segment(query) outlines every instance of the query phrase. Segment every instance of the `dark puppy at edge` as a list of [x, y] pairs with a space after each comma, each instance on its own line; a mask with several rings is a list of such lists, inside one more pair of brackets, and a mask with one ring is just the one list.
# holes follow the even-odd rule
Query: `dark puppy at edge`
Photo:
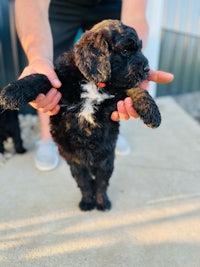
[[[50, 118], [51, 130], [54, 141], [57, 143], [60, 153], [70, 166], [71, 173], [81, 190], [82, 196], [79, 206], [84, 211], [91, 210], [95, 207], [100, 210], [111, 209], [111, 203], [107, 195], [107, 189], [114, 166], [115, 146], [119, 131], [119, 122], [115, 122], [110, 119], [112, 111], [116, 110], [116, 103], [127, 96], [131, 97], [133, 101], [133, 105], [136, 111], [145, 124], [153, 128], [158, 127], [161, 121], [161, 117], [158, 109], [154, 101], [147, 91], [143, 90], [138, 87], [139, 83], [147, 78], [149, 69], [147, 60], [141, 52], [142, 45], [134, 29], [126, 26], [117, 20], [105, 20], [84, 33], [79, 41], [74, 47], [73, 51], [65, 53], [57, 62], [55, 70], [63, 86], [58, 90], [62, 93], [61, 108], [58, 114]], [[10, 84], [4, 88], [1, 94], [0, 104], [5, 108], [9, 108], [14, 109], [19, 107], [22, 103], [34, 100], [39, 93], [45, 93], [52, 87], [46, 76], [39, 74], [34, 74], [26, 77]]]
[[18, 111], [16, 110], [2, 110], [0, 107], [0, 153], [4, 154], [3, 153], [5, 152], [4, 145], [4, 141], [6, 141], [10, 136], [13, 140], [14, 146], [17, 153], [21, 154], [26, 152], [26, 150], [23, 146], [23, 142], [21, 138], [21, 131], [19, 123], [18, 115]]

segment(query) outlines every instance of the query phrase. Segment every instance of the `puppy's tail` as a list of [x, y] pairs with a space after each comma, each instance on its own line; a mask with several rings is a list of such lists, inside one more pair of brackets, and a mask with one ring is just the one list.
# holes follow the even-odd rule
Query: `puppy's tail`
[[39, 93], [43, 93], [45, 94], [50, 90], [52, 86], [50, 82], [46, 76], [42, 74], [32, 74], [14, 82], [10, 83], [6, 86], [0, 91], [0, 105], [5, 111], [5, 109], [9, 109], [13, 110], [18, 109], [24, 104], [34, 100], [38, 95]]

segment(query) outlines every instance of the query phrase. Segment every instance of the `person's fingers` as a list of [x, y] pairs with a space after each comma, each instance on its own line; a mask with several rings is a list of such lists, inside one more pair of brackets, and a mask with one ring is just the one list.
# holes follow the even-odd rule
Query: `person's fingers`
[[51, 84], [54, 88], [60, 88], [61, 84], [61, 83], [59, 79], [55, 77], [54, 79], [50, 80]]
[[42, 73], [48, 77], [49, 81], [50, 81], [53, 88], [59, 88], [61, 85], [61, 83], [56, 73], [52, 67], [53, 66], [47, 65], [46, 65], [41, 69], [41, 73]]
[[31, 106], [45, 113], [51, 110], [57, 105], [61, 98], [61, 93], [54, 88], [52, 88], [46, 95], [42, 94], [39, 94], [37, 98], [33, 101], [29, 103]]
[[134, 118], [138, 118], [138, 114], [137, 113], [133, 107], [133, 103], [131, 98], [129, 97], [128, 97], [123, 100], [125, 101], [118, 101], [117, 106], [118, 111], [113, 111], [111, 115], [111, 119], [114, 121], [119, 121], [120, 119], [127, 120], [131, 117]]
[[50, 116], [55, 115], [59, 112], [60, 108], [59, 104], [58, 106], [57, 104], [53, 109], [47, 112], [46, 114]]
[[171, 73], [166, 72], [162, 71], [158, 71], [150, 70], [149, 73], [148, 80], [151, 81], [162, 84], [163, 83], [168, 83], [172, 81], [173, 81], [174, 77], [175, 76]]
[[39, 103], [38, 104], [40, 107], [40, 111], [45, 113], [51, 110], [57, 105], [61, 98], [61, 94], [56, 89], [52, 88], [46, 95], [44, 99]]
[[133, 102], [131, 98], [129, 97], [128, 97], [124, 99], [124, 104], [127, 112], [129, 116], [129, 117], [138, 118], [138, 114], [137, 113], [133, 107]]
[[111, 115], [111, 119], [114, 121], [119, 121], [120, 118], [119, 115], [118, 111], [113, 111]]
[[39, 94], [35, 100], [28, 103], [34, 108], [37, 109], [40, 107], [40, 104], [45, 97], [45, 95], [43, 94]]
[[58, 105], [59, 100], [60, 102], [61, 94], [57, 94], [52, 98], [54, 99], [52, 99], [43, 107], [39, 108], [40, 111], [44, 113], [46, 113], [53, 110], [56, 105]]
[[117, 105], [117, 109], [119, 114], [120, 119], [124, 120], [128, 120], [129, 119], [129, 115], [126, 109], [124, 101], [120, 100], [122, 101], [118, 101]]

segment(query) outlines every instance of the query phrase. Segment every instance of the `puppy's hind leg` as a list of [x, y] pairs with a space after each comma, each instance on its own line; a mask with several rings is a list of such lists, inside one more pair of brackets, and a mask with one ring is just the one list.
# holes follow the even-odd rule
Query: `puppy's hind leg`
[[16, 111], [9, 110], [6, 112], [9, 112], [11, 116], [12, 115], [14, 120], [12, 121], [12, 125], [10, 125], [10, 133], [13, 140], [14, 146], [17, 153], [22, 154], [26, 152], [26, 150], [23, 146], [23, 142], [21, 136], [21, 131], [19, 123], [18, 114], [18, 112]]
[[26, 150], [23, 146], [23, 142], [21, 138], [20, 131], [20, 129], [18, 129], [12, 136], [14, 144], [15, 149], [18, 154], [22, 154], [26, 152]]
[[95, 181], [96, 199], [96, 208], [99, 210], [103, 211], [111, 209], [111, 203], [108, 197], [107, 193], [107, 189], [109, 184], [109, 180], [112, 174], [113, 170], [114, 160], [114, 156], [108, 156], [110, 157], [102, 161], [97, 170], [96, 173], [95, 177], [96, 177]]
[[79, 204], [80, 209], [83, 211], [87, 211], [91, 210], [95, 208], [95, 204], [94, 193], [93, 185], [92, 181], [93, 179], [87, 167], [79, 164], [75, 164], [75, 163], [70, 165], [71, 174], [76, 181], [78, 186], [80, 189], [82, 194], [82, 198]]

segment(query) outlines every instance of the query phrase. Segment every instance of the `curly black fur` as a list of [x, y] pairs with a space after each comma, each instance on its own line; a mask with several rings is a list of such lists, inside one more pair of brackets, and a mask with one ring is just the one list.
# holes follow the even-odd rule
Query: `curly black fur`
[[[48, 79], [45, 75], [37, 74], [34, 74], [27, 76], [17, 81], [10, 83], [0, 91], [0, 106], [4, 109], [9, 109], [13, 110], [16, 109], [17, 111], [22, 104], [27, 103], [35, 99], [38, 94], [41, 93], [47, 93], [50, 89], [52, 87], [51, 84]], [[35, 84], [36, 87], [31, 87], [32, 84]]]
[[[141, 119], [150, 127], [154, 128], [159, 126], [161, 121], [161, 117], [157, 106], [149, 94], [145, 91], [138, 87], [139, 83], [147, 78], [149, 69], [147, 60], [141, 52], [142, 45], [134, 29], [126, 26], [117, 20], [105, 20], [84, 33], [79, 41], [71, 52], [67, 52], [58, 59], [56, 65], [55, 70], [63, 85], [58, 89], [62, 94], [61, 104], [61, 109], [57, 115], [50, 117], [51, 131], [54, 140], [58, 146], [60, 154], [63, 156], [70, 166], [71, 172], [81, 191], [82, 195], [82, 199], [79, 205], [82, 210], [90, 210], [96, 207], [97, 209], [102, 210], [110, 209], [111, 205], [110, 201], [107, 195], [107, 189], [114, 166], [114, 154], [116, 142], [119, 130], [119, 122], [115, 122], [110, 119], [112, 111], [116, 109], [116, 104], [118, 100], [123, 99], [127, 96], [131, 97], [133, 101], [133, 105]], [[4, 88], [0, 96], [0, 104], [5, 108], [18, 108], [21, 104], [35, 99], [40, 92], [46, 93], [52, 86], [43, 74], [35, 74], [10, 84]], [[102, 88], [97, 87], [99, 82], [107, 84]]]

